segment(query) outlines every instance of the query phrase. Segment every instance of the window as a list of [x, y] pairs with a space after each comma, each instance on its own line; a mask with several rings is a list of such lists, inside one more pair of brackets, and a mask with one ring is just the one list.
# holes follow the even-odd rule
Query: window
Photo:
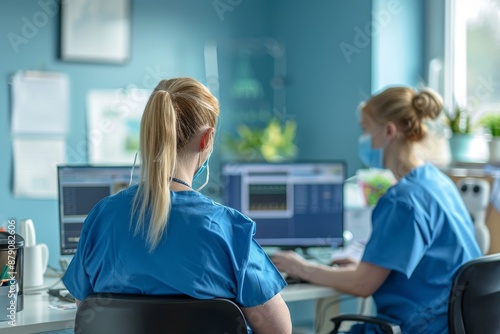
[[500, 113], [500, 0], [447, 0], [447, 20], [447, 60], [450, 65], [446, 74], [445, 85], [445, 99], [448, 106], [459, 106], [466, 107], [471, 113], [471, 124], [476, 124], [485, 113], [496, 112]]

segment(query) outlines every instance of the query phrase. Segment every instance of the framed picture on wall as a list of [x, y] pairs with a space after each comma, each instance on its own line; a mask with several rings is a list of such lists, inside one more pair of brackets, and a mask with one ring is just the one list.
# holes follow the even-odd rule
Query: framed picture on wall
[[115, 63], [124, 63], [129, 59], [130, 49], [131, 19], [131, 0], [72, 0], [61, 2], [61, 29], [60, 52], [61, 59], [65, 61]]

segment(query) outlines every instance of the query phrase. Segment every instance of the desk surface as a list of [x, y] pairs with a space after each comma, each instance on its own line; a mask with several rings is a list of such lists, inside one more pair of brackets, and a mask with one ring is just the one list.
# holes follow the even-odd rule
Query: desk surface
[[16, 314], [16, 326], [12, 326], [6, 321], [0, 323], [0, 331], [2, 334], [27, 333], [31, 333], [69, 329], [74, 327], [74, 319], [76, 310], [57, 310], [49, 308], [49, 304], [53, 304], [60, 303], [56, 297], [49, 296], [47, 292], [44, 291], [37, 294], [24, 296], [24, 309]]
[[285, 302], [291, 302], [318, 299], [330, 297], [334, 297], [339, 296], [338, 292], [332, 288], [303, 283], [293, 284], [289, 285], [282, 290], [281, 294]]
[[[58, 298], [50, 296], [44, 291], [37, 294], [29, 295], [24, 296], [24, 309], [16, 314], [16, 326], [9, 325], [8, 321], [0, 322], [0, 330], [1, 334], [29, 333], [70, 329], [74, 327], [74, 319], [76, 310], [58, 310], [49, 308], [49, 304], [56, 304], [61, 303]], [[282, 296], [285, 302], [290, 302], [319, 299], [323, 298], [336, 296], [337, 292], [330, 288], [306, 284], [293, 284], [286, 287], [282, 292]]]

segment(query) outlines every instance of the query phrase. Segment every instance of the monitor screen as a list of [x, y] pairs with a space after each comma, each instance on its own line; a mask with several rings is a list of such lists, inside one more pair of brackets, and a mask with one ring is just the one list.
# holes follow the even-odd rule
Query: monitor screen
[[66, 255], [75, 254], [84, 221], [92, 208], [103, 198], [127, 188], [131, 182], [136, 183], [139, 177], [139, 168], [134, 169], [133, 175], [131, 175], [132, 170], [131, 166], [58, 166], [58, 196], [61, 254]]
[[306, 162], [284, 163], [225, 163], [222, 167], [223, 182], [223, 203], [238, 210], [255, 221], [257, 228], [255, 238], [258, 243], [263, 246], [278, 246], [284, 248], [309, 247], [316, 246], [330, 246], [335, 247], [343, 245], [343, 186], [346, 173], [345, 162]]

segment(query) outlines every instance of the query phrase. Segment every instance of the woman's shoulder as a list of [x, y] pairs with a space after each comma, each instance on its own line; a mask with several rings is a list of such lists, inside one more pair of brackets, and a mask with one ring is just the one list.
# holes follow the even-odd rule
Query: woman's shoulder
[[424, 202], [428, 204], [432, 202], [436, 202], [440, 196], [447, 194], [457, 188], [448, 176], [431, 163], [427, 163], [416, 168], [389, 189], [383, 197], [385, 201], [389, 201], [393, 203], [405, 203], [405, 205], [413, 205], [417, 202]]
[[457, 188], [451, 179], [451, 178], [438, 168], [430, 163], [425, 163], [425, 164], [417, 168], [407, 177], [405, 179], [406, 182], [402, 182], [402, 188], [407, 190], [416, 189], [420, 189], [426, 193], [441, 193], [446, 190]]
[[246, 225], [246, 224], [250, 225], [254, 224], [253, 220], [238, 210], [234, 208], [224, 205], [215, 201], [212, 201], [213, 205], [218, 208], [222, 212], [230, 217], [235, 223], [242, 224]]
[[128, 205], [132, 202], [137, 191], [137, 186], [131, 186], [131, 187], [121, 190], [115, 193], [105, 197], [96, 204], [96, 208], [100, 208], [114, 206], [112, 207], [119, 206]]
[[86, 218], [85, 225], [90, 228], [94, 221], [100, 221], [96, 225], [100, 226], [110, 221], [108, 218], [111, 214], [115, 218], [122, 215], [128, 217], [133, 201], [134, 196], [138, 188], [133, 186], [132, 187], [122, 190], [116, 193], [103, 198], [93, 206]]
[[213, 222], [224, 222], [229, 220], [230, 222], [241, 225], [252, 225], [253, 221], [248, 217], [239, 211], [231, 207], [222, 204], [201, 193], [193, 191], [177, 192], [173, 197], [173, 203], [180, 206], [189, 205], [190, 208], [194, 210], [203, 212], [203, 214]]
[[391, 189], [395, 192], [411, 192], [417, 189], [430, 187], [434, 186], [434, 183], [437, 182], [445, 176], [442, 172], [433, 165], [429, 163], [426, 163], [413, 169], [407, 174], [398, 181]]

